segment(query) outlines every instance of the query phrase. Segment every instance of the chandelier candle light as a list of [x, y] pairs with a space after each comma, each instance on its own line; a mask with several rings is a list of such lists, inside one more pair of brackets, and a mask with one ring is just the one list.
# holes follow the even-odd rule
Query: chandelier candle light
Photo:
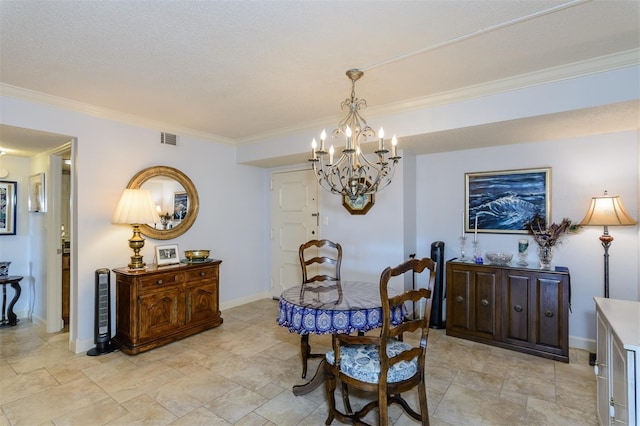
[[308, 161], [312, 162], [314, 173], [320, 186], [330, 192], [342, 195], [354, 200], [362, 196], [373, 194], [389, 185], [392, 179], [395, 168], [400, 158], [397, 154], [397, 138], [393, 135], [390, 157], [386, 158], [389, 151], [385, 148], [384, 132], [381, 127], [378, 133], [378, 147], [375, 153], [378, 159], [371, 161], [362, 153], [361, 144], [375, 140], [376, 134], [360, 114], [360, 108], [366, 108], [366, 100], [357, 98], [355, 94], [355, 82], [365, 74], [358, 69], [349, 69], [346, 74], [352, 83], [351, 96], [341, 103], [342, 109], [348, 109], [347, 115], [332, 133], [332, 141], [345, 138], [345, 145], [339, 158], [334, 164], [334, 157], [335, 149], [333, 144], [326, 150], [327, 133], [323, 130], [320, 137], [320, 147], [314, 137], [311, 145], [312, 149], [312, 156]]

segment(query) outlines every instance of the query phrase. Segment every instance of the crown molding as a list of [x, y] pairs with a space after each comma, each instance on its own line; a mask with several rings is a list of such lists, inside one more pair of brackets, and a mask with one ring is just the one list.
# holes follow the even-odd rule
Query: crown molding
[[157, 129], [160, 131], [207, 140], [218, 142], [230, 145], [235, 145], [235, 140], [221, 136], [195, 130], [156, 120], [147, 119], [142, 117], [92, 105], [31, 90], [11, 85], [0, 83], [0, 95], [12, 97], [19, 99], [76, 112], [101, 118], [138, 126]]
[[[382, 106], [367, 108], [367, 117], [376, 117], [394, 114], [472, 99], [489, 96], [516, 90], [615, 70], [640, 65], [640, 49], [630, 50], [533, 72], [522, 74], [512, 77], [453, 90]], [[329, 123], [335, 126], [342, 117], [334, 116], [280, 129], [274, 131], [236, 140], [237, 144], [250, 143], [279, 137], [293, 133], [299, 133], [324, 127]]]
[[[551, 68], [490, 82], [439, 93], [421, 98], [416, 98], [401, 102], [367, 109], [368, 116], [383, 116], [476, 98], [483, 97], [534, 86], [640, 65], [640, 48], [625, 51]], [[12, 97], [102, 118], [150, 128], [154, 128], [167, 132], [232, 145], [237, 145], [262, 141], [293, 134], [305, 132], [337, 123], [337, 116], [319, 119], [244, 138], [234, 139], [182, 127], [173, 124], [145, 118], [34, 91], [6, 84], [0, 82], [0, 95]]]

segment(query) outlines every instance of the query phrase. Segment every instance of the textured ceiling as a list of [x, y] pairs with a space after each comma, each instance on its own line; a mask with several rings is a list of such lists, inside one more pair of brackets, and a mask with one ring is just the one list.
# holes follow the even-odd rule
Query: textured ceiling
[[[100, 1], [46, 0], [14, 1], [0, 0], [0, 82], [4, 88], [20, 88], [126, 114], [163, 126], [162, 130], [187, 130], [225, 142], [238, 143], [306, 127], [341, 116], [340, 103], [350, 92], [350, 83], [343, 73], [350, 68], [364, 69], [365, 75], [357, 86], [357, 94], [378, 111], [452, 91], [602, 56], [640, 48], [640, 1], [622, 1], [364, 1]], [[0, 144], [9, 144], [1, 134]]]

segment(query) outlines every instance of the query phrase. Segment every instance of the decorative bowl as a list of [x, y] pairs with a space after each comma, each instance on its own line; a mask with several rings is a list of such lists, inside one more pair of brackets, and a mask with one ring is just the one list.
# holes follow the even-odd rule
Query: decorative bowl
[[210, 253], [210, 250], [185, 250], [185, 256], [189, 261], [193, 261], [204, 260], [208, 258]]
[[513, 253], [491, 252], [486, 252], [485, 256], [489, 263], [499, 265], [507, 265], [511, 261], [513, 257]]

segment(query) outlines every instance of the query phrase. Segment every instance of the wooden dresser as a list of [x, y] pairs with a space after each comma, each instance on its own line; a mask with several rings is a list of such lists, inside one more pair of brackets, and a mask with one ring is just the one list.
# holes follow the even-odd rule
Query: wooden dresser
[[476, 341], [569, 363], [568, 328], [570, 285], [570, 277], [568, 272], [562, 272], [522, 267], [487, 265], [450, 261], [446, 267], [446, 331], [447, 335]]
[[212, 262], [174, 265], [158, 267], [154, 265], [148, 265], [146, 269], [141, 271], [131, 271], [127, 268], [118, 268], [113, 270], [116, 277], [116, 334], [112, 341], [125, 353], [134, 355], [220, 325], [223, 322], [219, 308], [219, 270], [220, 260], [212, 260]]

